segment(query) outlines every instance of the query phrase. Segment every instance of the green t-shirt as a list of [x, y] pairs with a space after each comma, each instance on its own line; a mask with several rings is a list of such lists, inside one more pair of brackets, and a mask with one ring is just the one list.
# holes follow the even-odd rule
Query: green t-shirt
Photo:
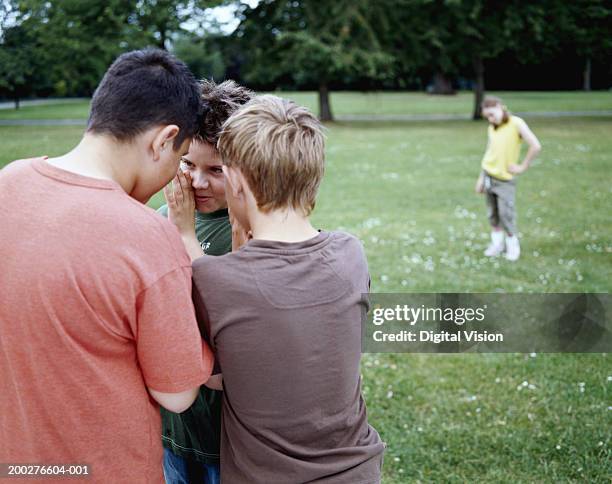
[[[164, 446], [179, 456], [207, 464], [219, 464], [219, 455], [221, 424], [222, 392], [209, 389], [201, 385], [197, 399], [191, 407], [181, 414], [176, 414], [161, 408], [162, 424], [162, 441]], [[196, 212], [196, 235], [205, 254], [216, 256], [231, 252], [231, 227], [227, 208], [208, 214]], [[167, 218], [168, 207], [164, 205], [157, 210]]]
[[[227, 209], [222, 209], [211, 213], [203, 213], [196, 210], [196, 220], [195, 224], [196, 236], [205, 254], [217, 256], [231, 252], [232, 240], [231, 235], [231, 226], [229, 222], [229, 215]], [[167, 205], [163, 205], [157, 211], [165, 217], [169, 216]]]

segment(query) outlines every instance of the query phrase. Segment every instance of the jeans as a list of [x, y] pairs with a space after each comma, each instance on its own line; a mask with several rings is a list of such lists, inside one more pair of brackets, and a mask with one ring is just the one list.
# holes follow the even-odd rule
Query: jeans
[[211, 484], [220, 484], [220, 468], [218, 464], [206, 464], [191, 460], [178, 456], [168, 449], [164, 448], [163, 471], [166, 484], [190, 484], [194, 483]]

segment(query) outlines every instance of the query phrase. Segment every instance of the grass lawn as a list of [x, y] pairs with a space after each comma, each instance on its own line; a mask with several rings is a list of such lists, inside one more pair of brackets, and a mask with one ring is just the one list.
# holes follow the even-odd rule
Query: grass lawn
[[[612, 237], [611, 218], [612, 118], [539, 119], [529, 123], [544, 147], [540, 158], [519, 181], [517, 202], [523, 254], [518, 263], [486, 259], [481, 255], [488, 238], [484, 201], [473, 189], [486, 141], [486, 124], [465, 121], [408, 123], [336, 123], [328, 126], [328, 166], [313, 222], [320, 228], [348, 230], [363, 239], [368, 254], [373, 292], [609, 292], [612, 278]], [[519, 354], [448, 355], [365, 354], [362, 361], [363, 383], [370, 419], [388, 445], [384, 468], [384, 483], [431, 482], [609, 482], [612, 477], [612, 454], [610, 450], [612, 362], [608, 354], [523, 355]], [[63, 153], [78, 141], [83, 128], [61, 127], [0, 127], [0, 166], [17, 157]], [[556, 93], [549, 93], [546, 103], [533, 101], [534, 110], [569, 109], [558, 104], [548, 107]], [[601, 99], [588, 105], [601, 109], [605, 108]], [[342, 92], [334, 100], [340, 113]], [[162, 199], [156, 196], [149, 204], [158, 206]], [[354, 108], [364, 109], [369, 97]]]
[[[331, 92], [332, 111], [337, 115], [387, 115], [410, 114], [420, 115], [427, 114], [458, 114], [471, 115], [474, 98], [472, 92], [461, 92], [454, 96], [433, 96], [418, 92], [374, 92], [370, 93], [350, 92]], [[592, 111], [612, 109], [612, 92], [600, 91], [587, 93], [578, 91], [569, 92], [499, 92], [491, 93], [502, 97], [511, 110], [519, 112], [530, 111]], [[0, 119], [87, 119], [89, 103], [85, 101], [66, 100], [66, 102], [39, 106], [24, 106], [20, 110], [8, 109], [0, 109]], [[317, 93], [313, 92], [278, 92], [274, 94], [290, 98], [314, 111], [318, 109]]]

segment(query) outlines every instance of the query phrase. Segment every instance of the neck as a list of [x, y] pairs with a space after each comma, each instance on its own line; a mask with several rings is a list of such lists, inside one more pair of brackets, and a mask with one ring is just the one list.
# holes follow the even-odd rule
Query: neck
[[271, 240], [283, 242], [300, 242], [315, 237], [318, 233], [311, 224], [309, 218], [299, 211], [292, 209], [279, 209], [264, 213], [254, 208], [253, 212], [248, 214], [249, 222], [254, 239], [258, 239]]
[[88, 177], [115, 181], [129, 194], [132, 190], [136, 182], [136, 178], [130, 167], [134, 166], [132, 160], [136, 159], [134, 148], [130, 144], [118, 143], [108, 137], [86, 133], [78, 145], [68, 153], [62, 156], [48, 159], [48, 163], [64, 170]]

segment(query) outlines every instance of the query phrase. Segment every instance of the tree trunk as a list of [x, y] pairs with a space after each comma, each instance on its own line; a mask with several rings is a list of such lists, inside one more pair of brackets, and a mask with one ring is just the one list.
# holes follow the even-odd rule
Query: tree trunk
[[18, 110], [20, 109], [20, 99], [19, 97], [15, 97], [14, 99], [15, 109]]
[[472, 118], [474, 120], [478, 120], [482, 119], [481, 106], [484, 96], [485, 89], [484, 80], [484, 66], [482, 58], [480, 56], [476, 56], [473, 60], [474, 71], [475, 75], [474, 95], [474, 108]]
[[163, 49], [161, 50], [166, 50], [166, 42], [167, 38], [166, 33], [166, 28], [162, 26], [159, 30], [160, 36], [158, 43], [158, 48]]
[[434, 84], [432, 94], [443, 95], [451, 95], [455, 94], [451, 81], [444, 73], [440, 72], [436, 72], [434, 76]]
[[326, 83], [322, 83], [319, 87], [319, 117], [321, 121], [333, 121], [333, 117], [330, 104], [329, 93], [328, 87]]
[[583, 73], [583, 90], [586, 91], [591, 91], [591, 73], [592, 67], [590, 58], [587, 58], [585, 63], [585, 67]]

